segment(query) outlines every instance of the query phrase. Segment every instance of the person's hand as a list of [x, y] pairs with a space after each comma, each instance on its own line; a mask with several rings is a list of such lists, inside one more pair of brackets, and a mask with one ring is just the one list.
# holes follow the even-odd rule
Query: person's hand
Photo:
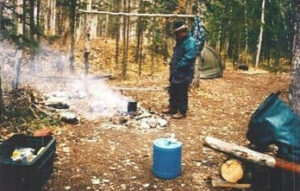
[[199, 88], [200, 86], [200, 80], [198, 79], [194, 79], [192, 83], [192, 88]]

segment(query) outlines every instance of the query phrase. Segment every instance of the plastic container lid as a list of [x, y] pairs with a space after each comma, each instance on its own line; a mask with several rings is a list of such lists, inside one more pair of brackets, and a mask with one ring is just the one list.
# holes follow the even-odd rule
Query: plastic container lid
[[158, 139], [154, 141], [154, 145], [157, 147], [164, 149], [175, 149], [182, 146], [182, 143], [176, 140], [177, 139], [164, 138], [160, 138], [162, 139]]

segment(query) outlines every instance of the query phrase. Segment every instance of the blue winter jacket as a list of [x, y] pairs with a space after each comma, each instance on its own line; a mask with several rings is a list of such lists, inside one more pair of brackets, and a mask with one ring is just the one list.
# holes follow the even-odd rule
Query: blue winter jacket
[[194, 65], [196, 57], [196, 44], [195, 40], [192, 36], [190, 32], [187, 37], [183, 39], [179, 40], [176, 41], [176, 46], [174, 47], [174, 51], [173, 56], [170, 63], [170, 77], [169, 79], [170, 83], [177, 84], [189, 84], [192, 82], [194, 74]]

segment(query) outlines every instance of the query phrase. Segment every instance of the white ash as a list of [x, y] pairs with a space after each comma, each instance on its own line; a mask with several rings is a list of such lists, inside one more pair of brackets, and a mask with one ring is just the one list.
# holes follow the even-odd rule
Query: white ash
[[125, 112], [121, 113], [118, 114], [110, 118], [110, 122], [107, 122], [109, 123], [104, 125], [106, 126], [110, 126], [110, 128], [118, 128], [123, 127], [137, 129], [143, 130], [158, 129], [165, 129], [168, 124], [168, 120], [163, 117], [165, 116], [155, 113], [151, 113], [144, 109], [139, 107], [137, 113], [136, 111], [136, 115], [131, 115]]

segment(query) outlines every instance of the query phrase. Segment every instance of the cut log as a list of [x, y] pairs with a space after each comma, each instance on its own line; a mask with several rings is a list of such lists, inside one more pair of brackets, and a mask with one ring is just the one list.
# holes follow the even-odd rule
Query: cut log
[[230, 188], [243, 189], [247, 189], [251, 187], [251, 184], [243, 184], [231, 183], [221, 180], [212, 180], [212, 187], [217, 187]]
[[300, 174], [300, 165], [292, 162], [276, 158], [269, 155], [260, 153], [256, 151], [254, 151], [245, 147], [223, 141], [209, 136], [204, 139], [204, 144], [213, 149], [219, 151], [232, 155], [240, 159], [245, 160], [249, 162], [251, 162], [261, 166], [275, 168], [280, 168], [289, 171], [295, 172]]
[[243, 178], [244, 174], [244, 168], [243, 163], [238, 160], [234, 159], [230, 159], [226, 161], [222, 164], [221, 169], [221, 174], [222, 178], [228, 182], [232, 183], [236, 183]]

